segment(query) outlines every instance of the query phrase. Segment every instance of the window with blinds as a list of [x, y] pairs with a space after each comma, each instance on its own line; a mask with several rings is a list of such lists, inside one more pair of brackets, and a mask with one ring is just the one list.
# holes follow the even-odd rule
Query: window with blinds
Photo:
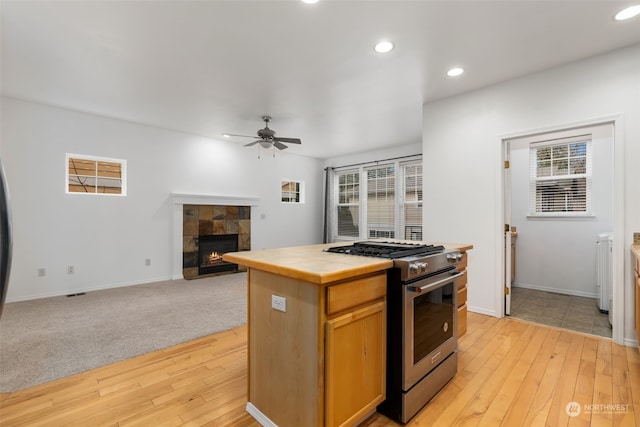
[[382, 164], [366, 164], [359, 167], [336, 171], [336, 193], [337, 225], [333, 235], [337, 238], [352, 239], [394, 238], [408, 240], [422, 240], [422, 161], [419, 156], [403, 162], [397, 160]]
[[591, 215], [591, 207], [592, 148], [590, 134], [550, 141], [538, 142], [530, 144], [530, 216], [556, 216], [554, 215], [569, 216]]
[[413, 161], [409, 162], [401, 163], [400, 170], [402, 177], [402, 188], [400, 206], [400, 230], [402, 234], [402, 238], [406, 240], [422, 240], [422, 161]]
[[367, 168], [366, 173], [367, 179], [366, 183], [367, 187], [367, 238], [395, 238], [395, 208], [396, 204], [395, 177], [395, 167], [391, 165]]
[[67, 169], [66, 180], [66, 193], [98, 194], [121, 195], [126, 195], [126, 160], [111, 159], [89, 156], [85, 156], [66, 154]]
[[358, 170], [342, 171], [337, 173], [338, 186], [337, 215], [337, 237], [355, 238], [359, 237], [360, 196], [360, 174]]

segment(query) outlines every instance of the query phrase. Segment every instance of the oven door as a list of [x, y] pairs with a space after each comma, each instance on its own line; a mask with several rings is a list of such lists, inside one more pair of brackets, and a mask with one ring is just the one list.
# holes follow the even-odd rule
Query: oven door
[[457, 349], [457, 296], [458, 280], [463, 274], [454, 269], [434, 276], [403, 284], [403, 391], [409, 389]]

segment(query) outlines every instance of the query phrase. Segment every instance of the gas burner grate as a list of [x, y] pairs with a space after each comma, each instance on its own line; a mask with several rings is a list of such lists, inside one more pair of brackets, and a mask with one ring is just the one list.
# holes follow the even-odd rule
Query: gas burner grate
[[406, 243], [386, 242], [363, 241], [357, 242], [352, 245], [332, 247], [325, 250], [329, 252], [340, 253], [352, 255], [366, 256], [393, 259], [418, 255], [423, 256], [440, 253], [444, 251], [444, 246]]

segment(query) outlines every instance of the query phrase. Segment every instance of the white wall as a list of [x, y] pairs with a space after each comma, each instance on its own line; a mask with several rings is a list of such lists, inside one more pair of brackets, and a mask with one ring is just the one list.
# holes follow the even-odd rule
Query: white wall
[[597, 298], [596, 277], [596, 235], [613, 230], [613, 152], [614, 144], [613, 125], [607, 124], [594, 127], [589, 127], [567, 132], [554, 132], [554, 138], [565, 137], [572, 135], [583, 135], [588, 133], [592, 135], [592, 186], [591, 199], [593, 216], [585, 218], [576, 217], [564, 218], [553, 217], [545, 218], [528, 217], [529, 210], [530, 150], [530, 142], [552, 138], [547, 134], [540, 136], [516, 138], [510, 141], [511, 207], [511, 225], [517, 227], [516, 250], [516, 272], [514, 285], [529, 288], [580, 296]]
[[[2, 161], [6, 170], [13, 211], [14, 252], [7, 302], [168, 279], [172, 271], [172, 193], [259, 197], [261, 202], [252, 211], [252, 249], [320, 243], [322, 235], [322, 164], [319, 160], [278, 152], [275, 158], [265, 154], [258, 160], [255, 151], [228, 142], [2, 97]], [[110, 157], [127, 160], [128, 193], [126, 197], [114, 197], [65, 194], [65, 153]], [[280, 181], [284, 178], [305, 181], [307, 203], [300, 205], [283, 204], [280, 200]], [[67, 265], [75, 265], [75, 275], [66, 274]], [[46, 277], [37, 277], [38, 268], [46, 268]], [[151, 259], [151, 266], [145, 266], [145, 258]]]
[[640, 231], [640, 133], [640, 44], [631, 47], [493, 86], [466, 94], [423, 105], [423, 141], [425, 210], [424, 214], [425, 234], [440, 240], [456, 240], [475, 244], [469, 259], [469, 306], [472, 311], [497, 315], [501, 312], [497, 292], [502, 282], [501, 260], [502, 244], [502, 213], [496, 207], [502, 205], [501, 172], [502, 168], [501, 141], [504, 137], [552, 127], [561, 128], [565, 125], [619, 114], [623, 114], [624, 174], [624, 225], [621, 231], [624, 263], [624, 338], [633, 341], [633, 291], [631, 278], [630, 249], [633, 231]]

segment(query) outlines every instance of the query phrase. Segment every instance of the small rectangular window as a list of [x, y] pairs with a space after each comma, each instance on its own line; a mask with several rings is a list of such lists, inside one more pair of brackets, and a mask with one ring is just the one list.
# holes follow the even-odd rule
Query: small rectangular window
[[592, 160], [591, 137], [588, 135], [530, 144], [530, 215], [535, 216], [555, 215], [568, 216], [582, 216], [591, 214], [591, 190]]
[[126, 195], [126, 160], [104, 158], [71, 154], [66, 154], [66, 192], [70, 193]]
[[281, 183], [281, 199], [283, 203], [304, 203], [304, 183], [297, 181], [283, 180]]

